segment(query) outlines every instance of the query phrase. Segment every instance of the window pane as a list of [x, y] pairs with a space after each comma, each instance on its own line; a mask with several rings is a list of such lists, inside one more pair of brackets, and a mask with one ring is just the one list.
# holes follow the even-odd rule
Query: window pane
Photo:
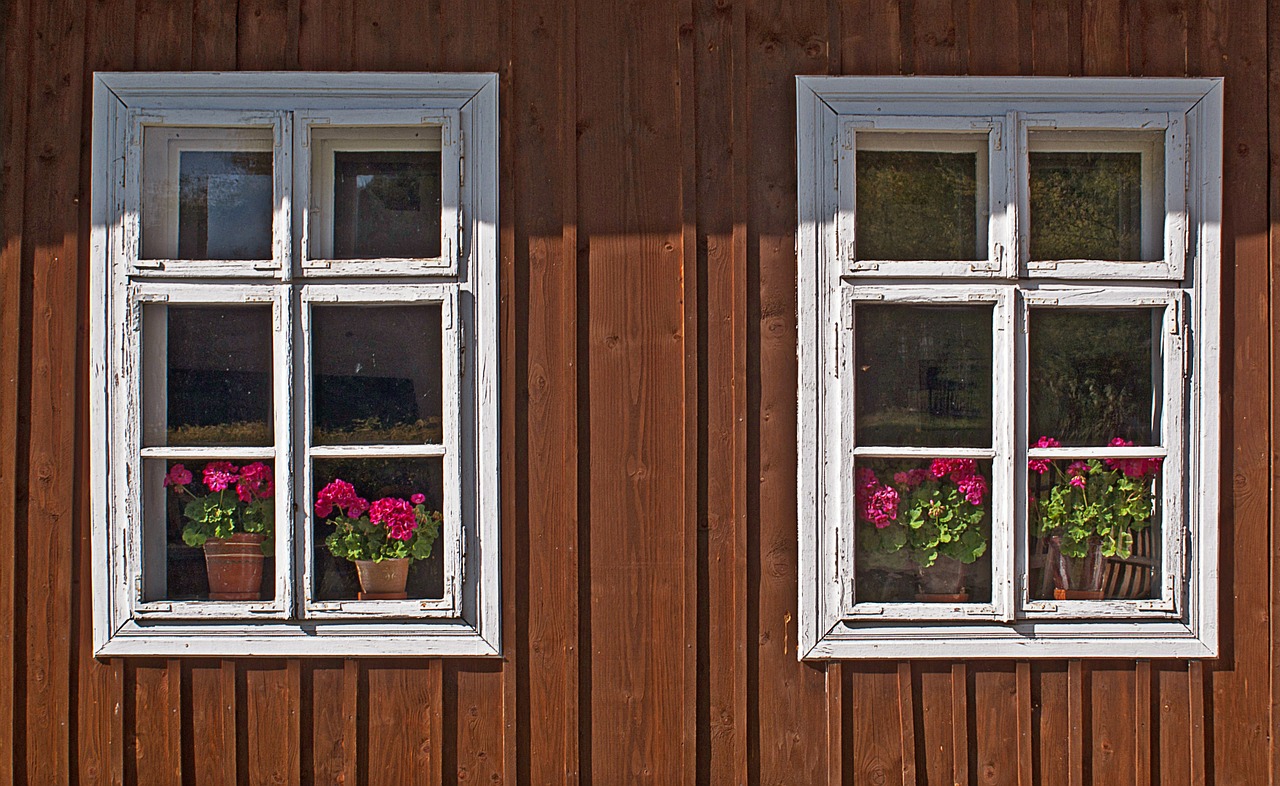
[[992, 443], [992, 305], [952, 306], [859, 304], [856, 308], [856, 443], [866, 446], [989, 447]]
[[861, 260], [974, 260], [987, 258], [986, 235], [989, 208], [986, 181], [986, 137], [860, 133], [856, 158], [856, 257]]
[[442, 400], [441, 307], [437, 304], [401, 306], [313, 306], [312, 319], [313, 444], [421, 444], [442, 442], [441, 422]]
[[143, 185], [142, 258], [250, 260], [272, 260], [273, 184], [272, 132], [268, 129], [215, 129], [154, 127], [146, 128]]
[[[350, 483], [356, 495], [371, 504], [382, 498], [400, 499], [412, 503], [415, 494], [424, 495], [423, 505], [427, 511], [441, 511], [443, 507], [443, 466], [440, 458], [381, 458], [377, 459], [316, 459], [313, 463], [313, 484], [317, 493], [336, 479]], [[319, 516], [312, 499], [314, 535], [315, 584], [312, 595], [319, 601], [356, 599], [361, 588], [354, 563], [349, 558], [334, 556], [325, 541], [337, 530], [334, 522], [346, 509], [335, 507], [324, 516]], [[411, 561], [405, 592], [410, 599], [443, 598], [443, 540], [438, 536], [432, 545], [429, 558]], [[371, 523], [367, 512], [361, 515]], [[414, 537], [423, 536], [415, 530]]]
[[1030, 255], [1032, 260], [1060, 260], [1081, 259], [1120, 261], [1159, 260], [1163, 252], [1164, 162], [1162, 132], [1114, 131], [1032, 131], [1029, 138]]
[[990, 512], [990, 462], [939, 457], [925, 460], [868, 460], [857, 464], [855, 478], [856, 601], [860, 602], [991, 602]]
[[145, 445], [266, 446], [273, 444], [272, 370], [273, 366], [271, 305], [225, 306], [171, 306], [151, 304], [144, 307], [144, 357], [148, 363], [164, 362], [163, 370], [148, 366], [144, 372]]
[[1157, 338], [1162, 320], [1162, 309], [1144, 308], [1094, 309], [1057, 309], [1037, 308], [1030, 311], [1029, 403], [1029, 438], [1049, 437], [1067, 446], [1105, 446], [1117, 437], [1141, 445], [1157, 444], [1160, 411], [1158, 406], [1162, 374]]
[[1028, 476], [1029, 500], [1029, 592], [1032, 599], [1087, 600], [1114, 599], [1147, 599], [1159, 596], [1159, 564], [1161, 536], [1159, 495], [1161, 459], [1030, 460]]
[[207, 600], [244, 601], [271, 600], [274, 596], [274, 472], [271, 461], [231, 460], [174, 462], [160, 459], [144, 460], [144, 596], [145, 600]]
[[402, 258], [436, 258], [441, 254], [441, 153], [437, 151], [419, 151], [335, 152], [334, 157], [334, 259], [395, 257]]

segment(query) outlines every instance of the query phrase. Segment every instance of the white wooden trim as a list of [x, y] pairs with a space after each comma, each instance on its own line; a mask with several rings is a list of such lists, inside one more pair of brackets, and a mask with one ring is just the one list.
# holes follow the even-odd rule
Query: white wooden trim
[[[805, 77], [797, 78], [798, 190], [797, 264], [798, 412], [799, 657], [803, 658], [1108, 657], [1213, 657], [1217, 652], [1219, 432], [1219, 306], [1222, 88], [1220, 79], [1132, 79], [921, 77]], [[847, 395], [834, 407], [828, 387], [851, 374], [850, 318], [836, 294], [841, 290], [890, 302], [919, 295], [903, 289], [920, 285], [940, 302], [962, 302], [983, 271], [932, 271], [908, 284], [900, 270], [850, 271], [837, 227], [850, 220], [850, 195], [839, 192], [852, 179], [832, 169], [851, 166], [853, 137], [842, 160], [842, 126], [920, 130], [942, 118], [961, 123], [1001, 116], [1004, 127], [1025, 129], [1018, 117], [1052, 114], [1059, 127], [1109, 132], [1155, 128], [1164, 132], [1164, 245], [1161, 261], [1108, 269], [1106, 260], [1064, 261], [1070, 266], [1034, 275], [1079, 281], [1073, 286], [1015, 279], [1019, 265], [1004, 266], [1020, 302], [1009, 323], [1020, 334], [1026, 307], [1140, 305], [1163, 308], [1164, 401], [1158, 446], [1029, 449], [1023, 414], [1002, 426], [1010, 441], [1003, 453], [992, 447], [993, 461], [1008, 461], [1012, 509], [1002, 516], [1014, 529], [1007, 547], [1010, 579], [1025, 572], [1024, 548], [1026, 473], [1016, 469], [1030, 456], [1163, 456], [1164, 565], [1168, 567], [1157, 600], [1059, 603], [1053, 611], [1029, 619], [1016, 581], [1004, 612], [985, 619], [959, 615], [955, 620], [885, 619], [880, 608], [849, 615], [839, 572], [850, 556], [850, 541], [840, 535], [852, 489], [843, 467], [855, 457], [925, 455], [939, 450], [851, 445], [847, 437], [832, 441], [832, 426], [851, 432], [852, 414]], [[1016, 413], [1026, 413], [1025, 348], [1006, 358], [1008, 397]], [[1004, 143], [1006, 183], [1016, 183], [1026, 175], [1022, 130]], [[1015, 198], [1007, 211], [990, 222], [1014, 239], [1029, 228]], [[1161, 287], [1135, 286], [1154, 277], [1168, 283]]]
[[[498, 100], [495, 74], [159, 73], [99, 73], [94, 82], [91, 349], [93, 621], [94, 650], [97, 655], [381, 655], [494, 656], [500, 653], [498, 478]], [[371, 125], [394, 125], [403, 117], [447, 117], [458, 129], [448, 135], [457, 155], [457, 219], [445, 223], [458, 232], [450, 267], [420, 271], [437, 279], [435, 284], [390, 287], [369, 277], [391, 273], [361, 267], [361, 281], [326, 285], [343, 288], [348, 302], [400, 302], [422, 298], [455, 304], [451, 349], [444, 360], [457, 366], [455, 391], [446, 395], [445, 444], [417, 446], [418, 452], [452, 462], [452, 527], [442, 541], [453, 598], [429, 601], [418, 618], [384, 622], [385, 607], [348, 612], [341, 621], [301, 620], [297, 606], [300, 580], [289, 574], [295, 562], [292, 513], [297, 451], [289, 407], [296, 398], [300, 357], [294, 354], [295, 320], [304, 286], [327, 296], [323, 285], [296, 281], [309, 273], [294, 264], [302, 240], [292, 194], [296, 187], [294, 116], [300, 113], [355, 117], [360, 111]], [[262, 604], [157, 601], [133, 604], [129, 565], [138, 564], [140, 525], [129, 501], [128, 467], [144, 457], [151, 460], [227, 457], [274, 458], [276, 466], [278, 563], [276, 599]], [[139, 420], [128, 411], [139, 402], [140, 303], [276, 302], [276, 445], [271, 448], [141, 446]], [[261, 117], [273, 117], [276, 184], [272, 270], [255, 270], [252, 262], [218, 263], [138, 260], [138, 210], [141, 194], [141, 121], [218, 128]]]

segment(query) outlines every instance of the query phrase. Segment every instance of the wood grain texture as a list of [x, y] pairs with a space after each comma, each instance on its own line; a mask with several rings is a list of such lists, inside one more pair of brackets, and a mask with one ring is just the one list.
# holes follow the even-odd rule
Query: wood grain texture
[[757, 0], [747, 5], [747, 80], [751, 87], [748, 155], [747, 284], [747, 413], [748, 598], [747, 605], [749, 760], [757, 767], [760, 783], [820, 783], [825, 776], [827, 755], [825, 674], [820, 666], [797, 662], [796, 410], [796, 316], [795, 263], [796, 163], [790, 152], [794, 139], [794, 75], [829, 73], [833, 66], [826, 8], [777, 0]]
[[686, 781], [685, 714], [695, 712], [693, 674], [687, 674], [684, 639], [686, 607], [685, 539], [687, 519], [685, 493], [683, 258], [678, 93], [675, 77], [679, 57], [674, 7], [643, 9], [625, 4], [585, 2], [578, 5], [578, 25], [594, 34], [579, 38], [579, 243], [587, 245], [588, 317], [590, 424], [591, 721], [592, 777], [600, 782], [675, 784]]
[[183, 741], [183, 762], [188, 782], [202, 786], [230, 786], [237, 783], [239, 776], [236, 754], [237, 727], [235, 669], [233, 661], [202, 660], [188, 663], [183, 689], [183, 727], [186, 731]]
[[[368, 752], [361, 762], [362, 770], [369, 786], [405, 784], [436, 785], [442, 783], [443, 749], [444, 742], [441, 722], [443, 715], [443, 668], [440, 660], [414, 661], [375, 661], [364, 667], [366, 686], [361, 702], [362, 721], [367, 724], [366, 743], [361, 747]], [[376, 712], [368, 711], [375, 703], [380, 709]]]
[[299, 718], [300, 692], [300, 668], [297, 661], [259, 660], [238, 668], [237, 707], [243, 703], [243, 712], [237, 709], [238, 755], [244, 755], [237, 765], [244, 771], [243, 778], [253, 784], [296, 783], [301, 777]]
[[1071, 731], [1068, 704], [1068, 671], [1065, 664], [1034, 664], [1032, 668], [1033, 714], [1033, 784], [1069, 784], [1071, 767], [1071, 750], [1069, 742]]
[[460, 661], [446, 661], [445, 666], [443, 704], [440, 717], [453, 721], [444, 725], [442, 732], [445, 736], [443, 750], [442, 777], [443, 783], [476, 784], [500, 784], [509, 781], [505, 776], [506, 762], [503, 755], [505, 722], [501, 697], [503, 672], [498, 663], [472, 664]]
[[1135, 710], [1136, 700], [1135, 673], [1131, 664], [1116, 665], [1108, 663], [1090, 669], [1086, 700], [1090, 708], [1088, 733], [1090, 775], [1088, 782], [1099, 786], [1115, 784], [1129, 784], [1137, 782], [1135, 741], [1138, 716]]
[[1020, 778], [1020, 749], [1019, 742], [1021, 699], [1016, 671], [1012, 664], [996, 664], [984, 663], [974, 668], [972, 677], [973, 683], [972, 735], [975, 741], [972, 767], [974, 774], [973, 783], [977, 786], [1018, 786]]
[[917, 733], [915, 737], [920, 760], [919, 768], [921, 781], [927, 784], [952, 782], [954, 759], [954, 737], [951, 723], [953, 707], [951, 691], [951, 673], [948, 665], [919, 661], [914, 668], [919, 700], [917, 707]]
[[356, 759], [358, 749], [357, 730], [357, 694], [360, 679], [358, 661], [348, 659], [343, 661], [318, 663], [310, 671], [309, 678], [312, 697], [312, 714], [310, 719], [311, 753], [310, 761], [302, 761], [303, 772], [315, 784], [356, 784], [358, 779]]
[[140, 662], [127, 671], [132, 690], [131, 706], [126, 718], [132, 731], [130, 747], [132, 754], [126, 762], [126, 781], [131, 783], [182, 784], [181, 666], [178, 660], [149, 660]]
[[866, 783], [903, 784], [904, 761], [901, 740], [901, 708], [898, 673], [895, 664], [879, 664], [849, 668], [851, 684], [852, 720], [848, 733], [852, 734], [852, 757], [848, 763], [853, 771], [853, 782], [859, 784]]

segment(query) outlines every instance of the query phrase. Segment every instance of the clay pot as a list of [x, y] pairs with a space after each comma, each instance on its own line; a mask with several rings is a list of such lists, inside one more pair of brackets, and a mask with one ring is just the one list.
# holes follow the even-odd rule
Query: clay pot
[[927, 568], [919, 567], [919, 592], [916, 596], [917, 602], [934, 603], [967, 602], [969, 597], [964, 586], [964, 578], [965, 568], [964, 564], [955, 559], [938, 555], [933, 565]]
[[249, 601], [262, 599], [262, 580], [264, 556], [260, 547], [266, 536], [261, 534], [236, 533], [226, 539], [210, 538], [205, 542], [204, 549], [210, 591], [208, 596], [210, 600], [227, 601]]
[[1060, 536], [1049, 537], [1047, 566], [1051, 569], [1054, 586], [1054, 598], [1058, 600], [1102, 600], [1104, 596], [1103, 585], [1106, 561], [1101, 552], [1101, 542], [1093, 537], [1087, 542], [1085, 556], [1078, 558], [1069, 557], [1061, 552]]
[[353, 560], [363, 590], [357, 597], [362, 600], [397, 599], [408, 598], [405, 590], [410, 562], [409, 558], [378, 560]]

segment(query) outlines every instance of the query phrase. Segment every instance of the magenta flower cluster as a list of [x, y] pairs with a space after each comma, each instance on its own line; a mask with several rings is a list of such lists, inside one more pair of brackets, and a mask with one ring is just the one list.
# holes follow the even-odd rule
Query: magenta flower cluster
[[426, 498], [424, 494], [416, 493], [411, 496], [409, 501], [394, 497], [385, 497], [370, 503], [365, 499], [358, 496], [352, 484], [336, 478], [318, 492], [315, 504], [315, 514], [322, 518], [328, 517], [335, 509], [348, 518], [356, 519], [368, 513], [370, 522], [386, 527], [388, 531], [387, 537], [394, 540], [405, 541], [411, 540], [418, 526], [416, 511], [413, 506], [425, 504]]
[[881, 530], [896, 522], [901, 495], [909, 492], [928, 481], [947, 479], [956, 484], [958, 490], [968, 503], [976, 507], [981, 506], [988, 491], [987, 478], [978, 472], [976, 460], [960, 458], [940, 458], [932, 460], [928, 469], [920, 468], [897, 472], [893, 477], [894, 485], [881, 482], [874, 471], [866, 467], [858, 468], [855, 481], [856, 489], [855, 498], [858, 516]]
[[[202, 474], [203, 484], [212, 492], [221, 492], [233, 487], [239, 500], [246, 503], [256, 500], [270, 498], [273, 493], [273, 480], [271, 468], [261, 462], [253, 462], [242, 467], [228, 461], [213, 461], [205, 465]], [[164, 478], [163, 484], [168, 487], [173, 487], [177, 490], [182, 490], [194, 480], [192, 474], [181, 462], [172, 466]]]
[[[1129, 478], [1140, 478], [1157, 474], [1162, 464], [1162, 459], [1157, 457], [1149, 458], [1123, 459], [1107, 459], [1106, 463], [1112, 469], [1118, 469]], [[1124, 447], [1133, 446], [1134, 442], [1115, 437], [1108, 445], [1116, 447]]]

